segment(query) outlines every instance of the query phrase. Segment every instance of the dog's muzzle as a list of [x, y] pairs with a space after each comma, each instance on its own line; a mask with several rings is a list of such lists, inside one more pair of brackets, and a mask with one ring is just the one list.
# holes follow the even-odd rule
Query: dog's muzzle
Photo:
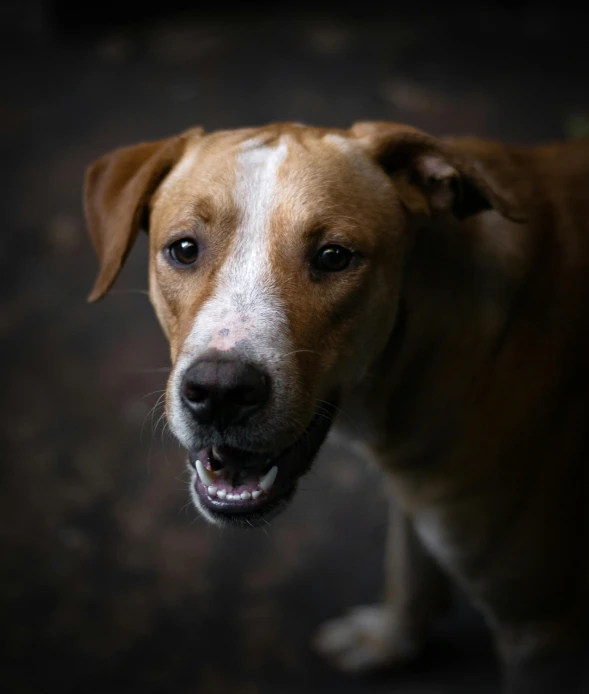
[[193, 472], [192, 496], [195, 504], [208, 519], [214, 522], [255, 524], [285, 505], [294, 493], [299, 477], [307, 471], [329, 431], [336, 408], [336, 396], [324, 401], [308, 419], [306, 427], [287, 435], [284, 426], [276, 427], [276, 412], [292, 426], [292, 418], [285, 417], [284, 410], [273, 405], [272, 380], [264, 369], [234, 353], [210, 350], [190, 365], [181, 377], [179, 389], [181, 407], [198, 435], [195, 447], [189, 450], [189, 462]]
[[196, 505], [208, 519], [214, 522], [253, 526], [261, 524], [271, 515], [284, 508], [295, 492], [299, 478], [308, 471], [329, 431], [337, 408], [334, 403], [325, 402], [317, 411], [304, 431], [287, 447], [274, 453], [259, 453], [237, 449], [226, 446], [214, 446], [189, 452], [189, 462], [194, 472], [193, 481], [193, 498]]

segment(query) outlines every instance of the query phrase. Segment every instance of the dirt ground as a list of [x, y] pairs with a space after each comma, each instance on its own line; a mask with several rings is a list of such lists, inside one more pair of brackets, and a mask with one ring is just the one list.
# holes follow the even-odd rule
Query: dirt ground
[[194, 124], [213, 130], [285, 119], [341, 127], [366, 118], [405, 121], [435, 133], [474, 133], [523, 143], [589, 132], [589, 66], [584, 17], [564, 7], [429, 6], [417, 3], [402, 13], [365, 10], [359, 19], [345, 12], [193, 12], [130, 20], [121, 26], [78, 24], [35, 1], [2, 10], [0, 121], [4, 229], [0, 235], [0, 476], [0, 602], [2, 691], [14, 693], [152, 694], [340, 694], [497, 692], [498, 676], [489, 638], [479, 616], [463, 602], [441, 622], [423, 659], [410, 669], [366, 679], [340, 677], [311, 652], [308, 643], [315, 626], [353, 605], [377, 601], [381, 591], [385, 506], [379, 473], [341, 447], [327, 447], [291, 508], [263, 532], [221, 532], [204, 524], [189, 505], [183, 454], [165, 433], [158, 400], [166, 380], [167, 349], [146, 296], [146, 240], [140, 239], [113, 293], [97, 306], [85, 302], [96, 268], [81, 216], [80, 195], [84, 168], [93, 158], [116, 146], [172, 134]]

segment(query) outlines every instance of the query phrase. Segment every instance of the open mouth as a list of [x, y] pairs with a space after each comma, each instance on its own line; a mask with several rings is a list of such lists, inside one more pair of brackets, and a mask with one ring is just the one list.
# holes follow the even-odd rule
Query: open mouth
[[216, 446], [189, 452], [189, 462], [195, 471], [194, 484], [195, 502], [212, 521], [242, 525], [257, 525], [286, 506], [294, 494], [299, 478], [308, 471], [331, 426], [336, 408], [336, 404], [324, 403], [315, 415], [306, 429], [298, 439], [286, 448], [274, 454], [252, 452], [225, 446]]

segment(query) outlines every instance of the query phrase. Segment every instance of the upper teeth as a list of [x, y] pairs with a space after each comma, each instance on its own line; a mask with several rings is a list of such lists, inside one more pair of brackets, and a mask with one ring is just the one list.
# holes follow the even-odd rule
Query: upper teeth
[[196, 462], [196, 469], [201, 480], [207, 487], [213, 485], [216, 481], [214, 476], [204, 466], [201, 460], [197, 459]]
[[264, 491], [269, 491], [273, 484], [276, 478], [278, 471], [277, 467], [273, 466], [259, 481], [259, 487]]

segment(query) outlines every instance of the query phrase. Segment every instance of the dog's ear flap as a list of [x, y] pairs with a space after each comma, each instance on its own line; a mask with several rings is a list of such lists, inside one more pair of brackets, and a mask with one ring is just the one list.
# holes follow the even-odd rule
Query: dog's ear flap
[[150, 199], [160, 184], [180, 157], [184, 149], [187, 136], [203, 132], [196, 129], [181, 136], [117, 149], [103, 156], [90, 165], [86, 173], [84, 192], [84, 208], [88, 230], [99, 261], [99, 273], [88, 299], [92, 303], [103, 297], [115, 281], [140, 229], [147, 228]]
[[451, 213], [460, 220], [488, 209], [494, 209], [506, 218], [516, 222], [525, 221], [524, 216], [508, 192], [502, 189], [477, 159], [465, 156], [440, 140], [408, 126], [391, 123], [362, 122], [354, 125], [350, 131], [394, 180], [402, 202], [411, 213], [428, 216], [444, 213]]

